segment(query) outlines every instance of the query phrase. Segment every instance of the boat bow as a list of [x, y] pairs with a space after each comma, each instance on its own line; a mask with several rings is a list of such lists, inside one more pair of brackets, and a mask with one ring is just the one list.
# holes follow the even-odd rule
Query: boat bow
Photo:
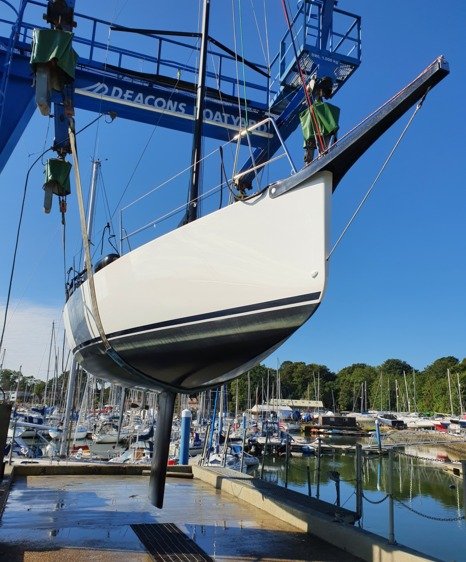
[[331, 147], [322, 155], [296, 174], [279, 182], [270, 188], [271, 198], [277, 197], [300, 186], [315, 174], [325, 171], [333, 173], [333, 190], [351, 167], [372, 145], [383, 134], [416, 103], [423, 99], [429, 91], [433, 87], [449, 74], [449, 66], [444, 57], [440, 56], [436, 59], [415, 79]]

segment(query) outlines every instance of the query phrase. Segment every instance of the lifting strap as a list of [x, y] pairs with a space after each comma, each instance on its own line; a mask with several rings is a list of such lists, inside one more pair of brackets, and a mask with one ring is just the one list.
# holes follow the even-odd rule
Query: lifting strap
[[93, 273], [90, 249], [86, 221], [82, 188], [76, 144], [76, 140], [74, 119], [69, 118], [69, 135], [74, 168], [78, 205], [79, 211], [82, 240], [84, 251], [85, 264], [90, 293], [93, 318], [100, 337], [104, 345], [106, 353], [111, 347], [104, 331], [98, 307]]
[[[116, 364], [127, 373], [135, 378], [135, 382], [141, 384], [146, 379], [149, 388], [154, 386], [154, 380], [146, 374], [128, 363], [126, 361], [110, 343], [105, 333], [99, 311], [94, 280], [94, 274], [92, 266], [90, 248], [85, 215], [84, 204], [79, 168], [79, 164], [76, 143], [76, 136], [74, 124], [74, 120], [70, 117], [69, 124], [69, 134], [75, 174], [76, 187], [79, 211], [82, 239], [85, 256], [85, 264], [91, 299], [91, 310], [96, 327], [103, 344], [105, 352], [111, 359]], [[158, 386], [166, 391], [175, 392], [179, 391], [171, 385], [157, 381]]]

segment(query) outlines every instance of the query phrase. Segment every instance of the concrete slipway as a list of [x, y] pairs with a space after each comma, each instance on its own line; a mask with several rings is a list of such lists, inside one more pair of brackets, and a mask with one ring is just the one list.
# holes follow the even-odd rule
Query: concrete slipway
[[193, 467], [178, 467], [167, 480], [164, 510], [156, 510], [147, 499], [149, 471], [141, 466], [52, 463], [48, 462], [15, 466], [12, 472], [8, 470], [2, 485], [3, 513], [0, 529], [0, 560], [8, 562], [77, 561], [121, 562], [178, 561], [316, 561], [355, 562], [362, 559], [377, 562], [414, 562], [433, 559], [406, 548], [391, 546], [383, 539], [347, 523], [352, 513], [343, 509], [337, 514], [333, 506], [319, 510], [315, 500], [227, 469]]

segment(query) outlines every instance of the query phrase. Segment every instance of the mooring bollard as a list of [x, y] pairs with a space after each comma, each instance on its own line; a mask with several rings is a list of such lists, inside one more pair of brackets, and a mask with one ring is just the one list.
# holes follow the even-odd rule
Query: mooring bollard
[[379, 454], [383, 453], [382, 452], [382, 441], [380, 428], [380, 424], [379, 420], [376, 419], [375, 422], [375, 431], [378, 448]]
[[189, 444], [190, 434], [191, 418], [191, 414], [190, 410], [186, 409], [181, 412], [181, 434], [180, 438], [179, 459], [179, 465], [187, 465], [189, 460]]

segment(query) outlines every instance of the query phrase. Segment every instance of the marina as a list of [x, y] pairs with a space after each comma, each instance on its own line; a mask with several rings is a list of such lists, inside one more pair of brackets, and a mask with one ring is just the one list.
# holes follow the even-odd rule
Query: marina
[[[440, 290], [448, 304], [449, 284], [429, 285], [440, 262], [444, 280], [447, 242], [437, 246], [429, 236], [450, 212], [440, 211], [457, 167], [430, 154], [429, 138], [445, 136], [445, 92], [458, 79], [438, 37], [419, 19], [419, 53], [409, 37], [409, 57], [374, 36], [365, 52], [362, 17], [335, 0], [180, 1], [167, 6], [112, 0], [103, 5], [85, 0], [0, 0], [0, 173], [13, 188], [25, 176], [18, 224], [4, 230], [4, 242], [14, 248], [7, 286], [0, 301], [3, 323], [0, 329], [0, 559], [10, 562], [81, 560], [161, 561], [466, 562], [466, 360], [453, 356], [454, 344], [426, 337], [423, 324], [434, 325], [441, 313], [412, 320], [412, 333], [406, 333], [411, 304], [424, 292], [421, 309], [433, 308], [432, 294]], [[38, 317], [33, 298], [59, 302], [61, 321], [53, 320], [48, 347], [43, 346], [40, 367], [13, 368], [7, 347], [18, 340], [13, 328], [19, 305], [13, 301], [25, 276], [24, 261], [37, 261], [26, 328], [20, 331], [24, 364], [34, 355]], [[392, 189], [370, 221], [358, 215], [381, 177]], [[428, 270], [414, 268], [416, 283], [410, 287], [409, 271], [428, 247]], [[383, 33], [386, 17], [370, 17], [370, 34]], [[362, 12], [384, 15], [394, 8], [363, 6]], [[55, 229], [47, 243], [41, 207]], [[402, 12], [412, 13], [412, 6], [400, 11], [393, 28], [401, 32]], [[396, 299], [400, 307], [396, 328], [390, 325]], [[361, 349], [362, 324], [373, 333]], [[365, 250], [372, 238], [380, 243], [373, 255]], [[3, 213], [10, 216], [10, 191], [6, 197]], [[41, 247], [34, 259], [25, 260], [26, 252]], [[390, 170], [395, 152], [403, 165]], [[408, 136], [420, 129], [414, 149]], [[325, 315], [338, 306], [336, 322]], [[422, 342], [422, 353], [414, 351], [416, 337]], [[312, 339], [302, 338], [311, 324]]]
[[[353, 529], [362, 543], [366, 540], [384, 549], [395, 544], [404, 552], [407, 547], [417, 551], [418, 560], [466, 560], [461, 553], [465, 530], [464, 507], [465, 482], [464, 465], [459, 461], [465, 456], [466, 440], [433, 431], [394, 431], [383, 433], [384, 450], [380, 455], [373, 443], [374, 439], [352, 436], [327, 436], [320, 455], [275, 455], [271, 449], [267, 455], [258, 456], [258, 466], [243, 474], [227, 469], [221, 447], [217, 467], [205, 465], [197, 456], [190, 459], [188, 466], [168, 467], [168, 513], [171, 518], [179, 501], [170, 494], [180, 485], [185, 495], [185, 480], [194, 478], [196, 490], [200, 481], [222, 490], [222, 501], [214, 519], [226, 521], [231, 509], [231, 493], [237, 502], [249, 502], [257, 508], [269, 493], [271, 505], [265, 504], [263, 508], [270, 515], [272, 506], [283, 502], [279, 512], [273, 511], [277, 524], [290, 524], [341, 548], [343, 544], [332, 529], [313, 531], [316, 521], [323, 516]], [[67, 490], [84, 485], [79, 475], [87, 472], [94, 479], [106, 475], [105, 494], [113, 494], [110, 488], [123, 486], [119, 475], [126, 474], [132, 480], [138, 473], [146, 484], [150, 469], [150, 461], [134, 460], [128, 464], [115, 464], [101, 461], [109, 457], [118, 458], [119, 448], [111, 448], [88, 441], [94, 458], [91, 464], [83, 464], [81, 459], [31, 459], [27, 461], [15, 458], [6, 473], [10, 475], [12, 466], [19, 476], [28, 474], [42, 478], [49, 474], [47, 488], [54, 501]], [[222, 550], [222, 541], [215, 535], [216, 559], [234, 560], [244, 555]], [[253, 496], [248, 501], [246, 493], [233, 487], [244, 485], [244, 479], [260, 492], [261, 501]], [[89, 529], [80, 531], [78, 537], [86, 536], [91, 546], [91, 536], [100, 536], [95, 522], [89, 520]], [[358, 507], [357, 444], [361, 449], [361, 499]], [[199, 523], [199, 502], [190, 495], [186, 501], [194, 501], [191, 531]], [[72, 544], [73, 532], [58, 532], [62, 535], [57, 544], [66, 549]], [[286, 554], [288, 560], [307, 560], [306, 555], [300, 551]], [[297, 548], [304, 540], [304, 536], [293, 546], [297, 531], [290, 531], [289, 548]], [[390, 541], [390, 496], [393, 503], [393, 541]], [[303, 509], [302, 516], [307, 523], [296, 521], [297, 507], [293, 507], [293, 501]], [[206, 535], [199, 543], [209, 553], [213, 547]], [[139, 479], [134, 498], [148, 492]], [[360, 543], [356, 542], [360, 558], [371, 560]], [[107, 528], [113, 527], [116, 515], [110, 518]], [[226, 526], [236, 526], [244, 523], [230, 521]], [[69, 479], [70, 485], [60, 484], [63, 478]], [[156, 520], [160, 521], [157, 511], [152, 511]], [[439, 532], [443, 535], [440, 543], [436, 537]], [[129, 484], [122, 489], [130, 490], [134, 484]], [[18, 505], [12, 494], [13, 507]], [[184, 484], [176, 484], [181, 477]]]

